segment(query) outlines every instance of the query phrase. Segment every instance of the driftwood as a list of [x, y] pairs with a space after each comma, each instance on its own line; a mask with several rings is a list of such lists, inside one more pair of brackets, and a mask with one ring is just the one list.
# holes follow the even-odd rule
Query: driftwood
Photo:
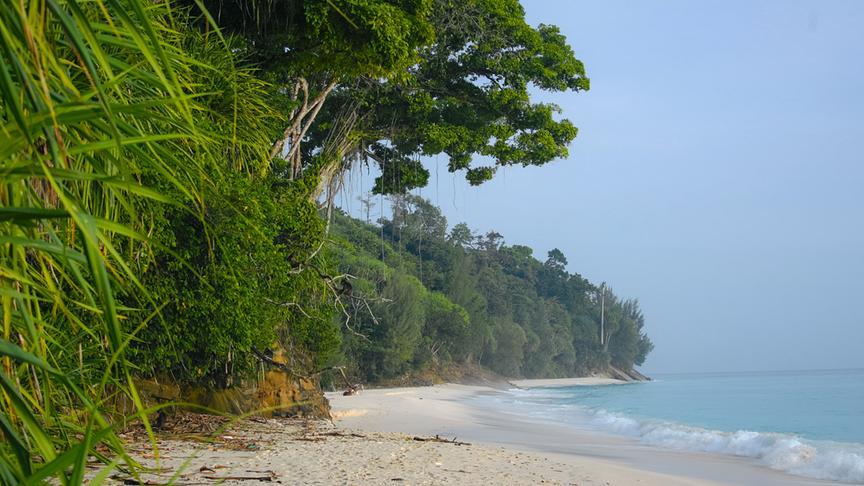
[[350, 437], [365, 438], [366, 436], [362, 434], [354, 433], [345, 433], [338, 431], [331, 431], [329, 432], [319, 433], [318, 436], [327, 436], [346, 437]]
[[301, 437], [296, 437], [292, 439], [296, 441], [319, 442], [326, 440], [325, 437], [331, 436], [332, 437], [345, 437], [366, 438], [366, 436], [361, 434], [353, 433], [344, 433], [337, 431], [333, 431], [331, 432], [319, 433], [312, 435], [305, 435]]
[[256, 481], [273, 482], [276, 478], [273, 476], [267, 476], [204, 476], [205, 480], [206, 479], [217, 481], [233, 480], [244, 481], [250, 481], [252, 480]]
[[246, 471], [253, 473], [259, 473], [259, 475], [251, 476], [204, 476], [206, 479], [223, 481], [227, 480], [248, 481], [256, 481], [273, 482], [279, 477], [274, 471], [268, 470], [266, 471]]
[[111, 477], [113, 480], [122, 481], [123, 486], [172, 486], [176, 485], [183, 486], [200, 486], [212, 484], [208, 482], [177, 482], [173, 481], [165, 482], [161, 482], [153, 480], [138, 479], [132, 478], [121, 478], [115, 475]]
[[434, 442], [454, 444], [459, 446], [464, 445], [472, 445], [466, 442], [457, 441], [455, 437], [453, 439], [449, 439], [441, 438], [438, 434], [433, 437], [421, 437], [417, 436], [413, 437], [413, 441], [428, 442]]

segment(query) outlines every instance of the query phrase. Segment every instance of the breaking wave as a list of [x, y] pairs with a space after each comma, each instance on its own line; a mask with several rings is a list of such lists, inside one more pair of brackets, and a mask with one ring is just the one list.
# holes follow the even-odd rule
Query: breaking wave
[[588, 411], [590, 424], [605, 430], [637, 438], [646, 444], [676, 449], [733, 455], [756, 459], [769, 467], [796, 475], [819, 479], [849, 482], [864, 482], [864, 444], [809, 440], [791, 434], [758, 432], [743, 430], [729, 432], [700, 428], [666, 421], [647, 419], [642, 420], [602, 410]]

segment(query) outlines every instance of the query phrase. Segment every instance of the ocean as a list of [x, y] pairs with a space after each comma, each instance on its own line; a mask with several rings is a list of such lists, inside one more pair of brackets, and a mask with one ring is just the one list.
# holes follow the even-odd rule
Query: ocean
[[648, 445], [681, 450], [699, 451], [744, 457], [767, 467], [804, 477], [864, 484], [864, 369], [854, 370], [835, 370], [657, 375], [652, 382], [605, 386], [580, 386], [557, 388], [516, 389], [489, 399], [513, 413], [563, 425], [627, 436]]

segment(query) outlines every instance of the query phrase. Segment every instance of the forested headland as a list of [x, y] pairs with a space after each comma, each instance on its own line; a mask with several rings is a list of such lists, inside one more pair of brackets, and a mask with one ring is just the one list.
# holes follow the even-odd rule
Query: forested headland
[[[348, 364], [352, 372], [366, 382], [391, 379], [407, 373], [456, 365], [476, 364], [508, 377], [548, 378], [578, 376], [605, 371], [611, 365], [627, 371], [642, 363], [653, 346], [644, 329], [644, 318], [636, 300], [622, 300], [604, 285], [595, 285], [567, 270], [567, 258], [555, 248], [539, 261], [529, 246], [507, 245], [500, 233], [475, 234], [464, 222], [450, 228], [440, 210], [425, 199], [410, 194], [390, 196], [392, 216], [372, 224], [335, 212], [332, 229], [339, 271], [351, 276], [351, 298], [341, 317], [343, 328], [341, 357], [332, 359]], [[604, 315], [601, 338], [601, 310]]]
[[[558, 377], [641, 363], [651, 348], [638, 305], [569, 272], [560, 250], [538, 259], [527, 246], [507, 245], [498, 233], [475, 235], [464, 225], [449, 226], [434, 205], [408, 194], [430, 180], [424, 157], [439, 155], [474, 186], [494, 177], [498, 168], [511, 165], [538, 166], [566, 157], [578, 130], [554, 105], [532, 101], [532, 90], [579, 93], [591, 87], [583, 66], [555, 25], [528, 26], [518, 0], [212, 0], [25, 0], [0, 4], [0, 297], [4, 305], [0, 345], [0, 483], [81, 482], [88, 458], [134, 466], [116, 433], [131, 423], [141, 423], [152, 434], [151, 418], [163, 405], [142, 393], [141, 383], [150, 382], [210, 390], [231, 390], [259, 380], [271, 369], [311, 386], [334, 377], [337, 366], [355, 381], [376, 382], [447, 366], [481, 366], [507, 376]], [[372, 192], [391, 197], [393, 216], [376, 223], [349, 218], [332, 205], [346, 174], [371, 167], [378, 175]]]

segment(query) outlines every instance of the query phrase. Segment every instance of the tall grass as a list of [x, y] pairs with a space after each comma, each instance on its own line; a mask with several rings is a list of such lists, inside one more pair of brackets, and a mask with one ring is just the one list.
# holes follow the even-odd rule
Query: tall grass
[[[131, 377], [135, 369], [124, 357], [135, 331], [123, 325], [130, 312], [144, 313], [149, 320], [158, 318], [159, 302], [142, 309], [123, 308], [116, 297], [119, 292], [135, 292], [147, 299], [137, 276], [148, 263], [149, 238], [154, 216], [150, 208], [173, 203], [201, 212], [203, 191], [211, 175], [225, 168], [226, 144], [198, 128], [201, 117], [212, 118], [194, 73], [213, 68], [193, 56], [183, 44], [183, 24], [168, 3], [143, 0], [5, 0], [0, 3], [0, 294], [3, 306], [0, 354], [0, 484], [36, 483], [48, 480], [80, 484], [89, 457], [133, 467], [116, 434], [117, 421], [106, 413], [119, 399], [135, 404], [135, 414], [150, 430], [144, 408]], [[242, 161], [255, 159], [254, 149], [238, 142], [238, 117], [226, 116], [238, 168], [260, 172], [262, 166], [244, 167]]]

